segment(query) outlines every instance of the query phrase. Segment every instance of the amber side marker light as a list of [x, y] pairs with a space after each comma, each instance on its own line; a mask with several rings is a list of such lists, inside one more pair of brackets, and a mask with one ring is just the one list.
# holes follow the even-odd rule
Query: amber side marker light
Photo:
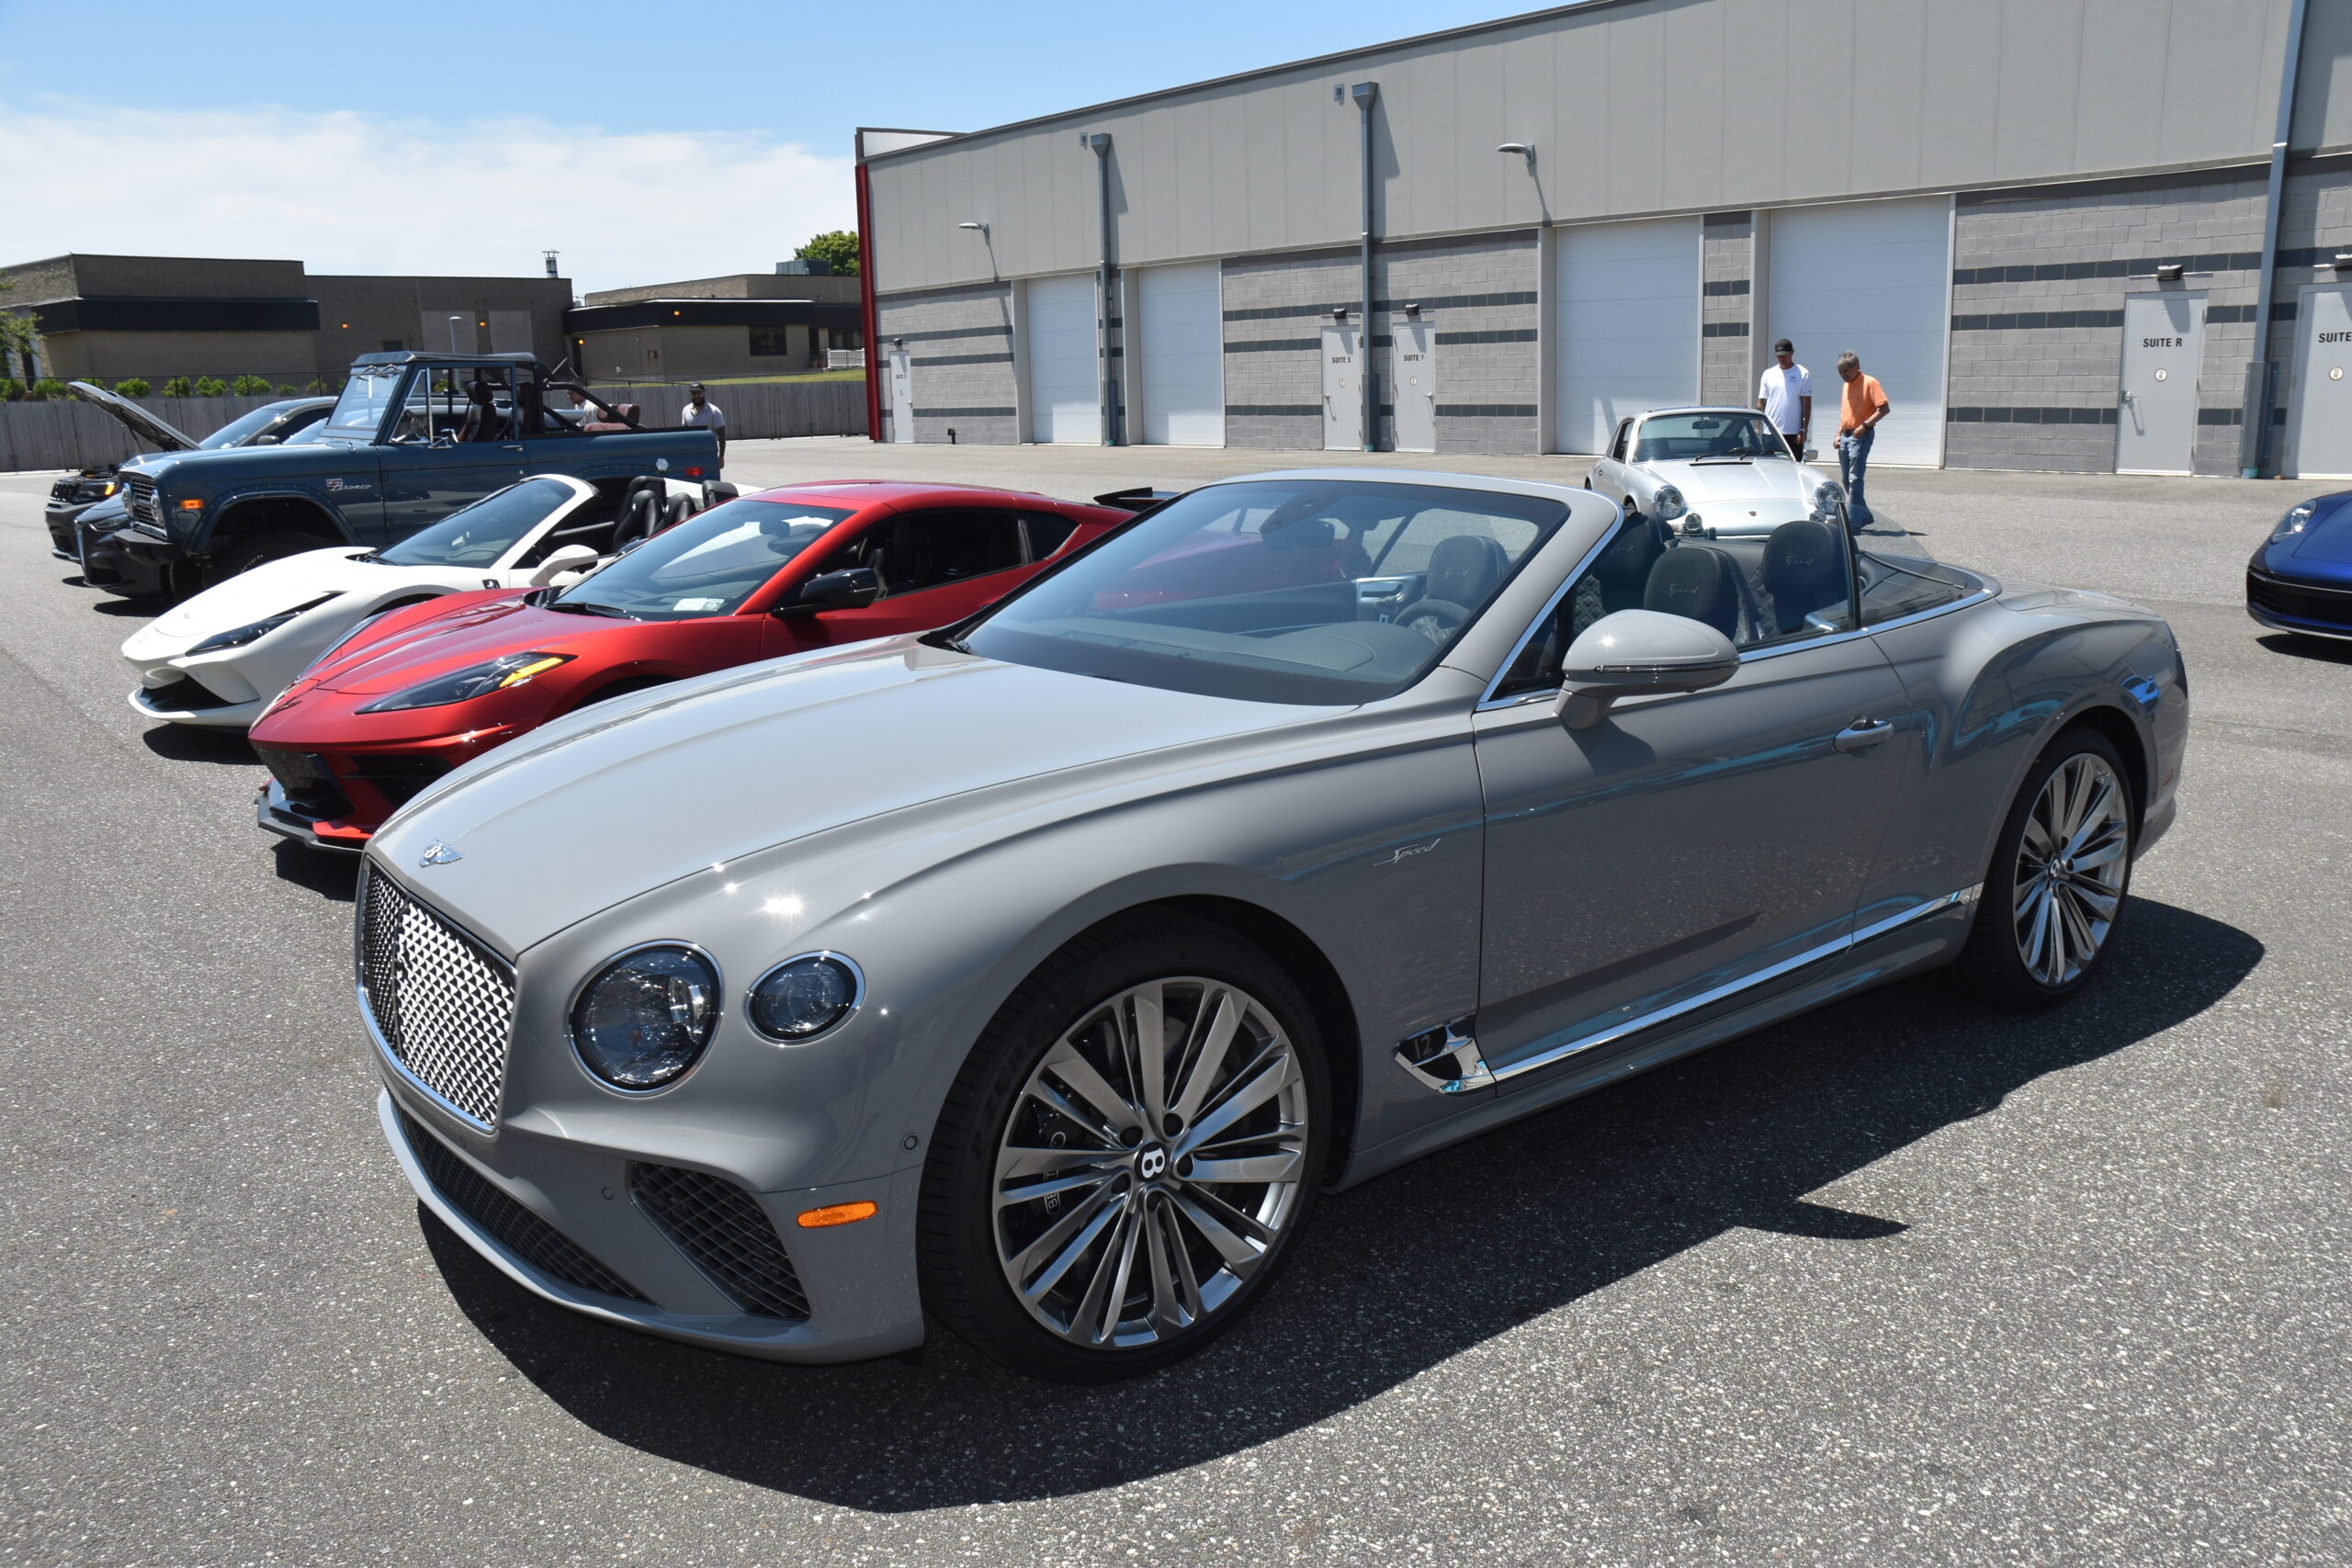
[[797, 1224], [803, 1228], [822, 1228], [854, 1223], [872, 1216], [877, 1212], [877, 1204], [871, 1201], [859, 1201], [815, 1208], [802, 1212], [797, 1217]]
[[198, 511], [202, 509], [204, 503], [201, 500], [190, 498], [181, 500], [178, 503], [179, 509], [183, 511]]

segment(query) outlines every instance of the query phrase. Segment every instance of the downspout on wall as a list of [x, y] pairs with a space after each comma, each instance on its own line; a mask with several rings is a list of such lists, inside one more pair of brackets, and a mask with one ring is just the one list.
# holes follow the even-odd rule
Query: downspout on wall
[[870, 189], [867, 166], [861, 158], [854, 171], [859, 253], [861, 321], [865, 353], [865, 393], [869, 441], [881, 442], [880, 349], [875, 293]]
[[2255, 312], [2256, 356], [2247, 364], [2241, 439], [2241, 477], [2258, 479], [2267, 446], [2277, 375], [2271, 354], [2271, 317], [2275, 289], [2278, 240], [2283, 200], [2284, 171], [2294, 108], [2307, 0], [2291, 0], [2282, 69], [2274, 140], [2270, 152], [2263, 234]]
[[1374, 81], [1353, 84], [1349, 92], [1360, 112], [1362, 180], [1362, 225], [1360, 242], [1361, 295], [1358, 359], [1362, 450], [1369, 452], [1377, 450], [1375, 377], [1374, 373], [1374, 298], [1373, 245], [1374, 217], [1374, 186], [1373, 112], [1380, 89]]
[[1096, 288], [1099, 418], [1100, 444], [1106, 446], [1117, 445], [1118, 379], [1111, 353], [1109, 322], [1113, 306], [1114, 217], [1111, 199], [1109, 158], [1113, 138], [1107, 133], [1087, 133], [1080, 138], [1098, 159], [1098, 197], [1101, 231]]

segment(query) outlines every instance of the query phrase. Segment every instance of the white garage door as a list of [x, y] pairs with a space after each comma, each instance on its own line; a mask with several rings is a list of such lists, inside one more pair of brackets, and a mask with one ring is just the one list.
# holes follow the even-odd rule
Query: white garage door
[[1213, 263], [1152, 267], [1139, 271], [1140, 328], [1136, 348], [1141, 353], [1142, 443], [1214, 446], [1224, 446], [1221, 301], [1218, 264]]
[[1700, 220], [1692, 218], [1581, 225], [1561, 231], [1557, 265], [1557, 408], [1555, 443], [1564, 452], [1604, 452], [1619, 418], [1654, 407], [1692, 403], [1698, 397], [1701, 326]]
[[1023, 303], [1031, 416], [1030, 440], [1040, 443], [1099, 444], [1101, 438], [1094, 279], [1089, 274], [1029, 280]]
[[1814, 442], [1827, 458], [1838, 426], [1841, 383], [1834, 371], [1838, 354], [1851, 349], [1884, 389], [1891, 409], [1870, 454], [1873, 464], [1935, 466], [1941, 462], [1950, 266], [1950, 207], [1944, 197], [1780, 209], [1770, 213], [1769, 309], [1759, 332], [1795, 342], [1797, 360], [1811, 370], [1815, 394]]

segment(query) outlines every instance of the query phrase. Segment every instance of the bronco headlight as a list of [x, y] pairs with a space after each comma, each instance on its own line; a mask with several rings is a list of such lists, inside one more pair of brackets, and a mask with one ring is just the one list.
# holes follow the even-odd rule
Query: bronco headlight
[[631, 950], [609, 961], [577, 994], [570, 1012], [571, 1035], [578, 1056], [594, 1076], [621, 1089], [646, 1090], [670, 1084], [691, 1068], [708, 1043], [719, 1016], [720, 981], [716, 964], [698, 949], [681, 943], [660, 943]]
[[298, 605], [273, 616], [214, 635], [198, 643], [188, 651], [193, 654], [227, 649], [249, 645], [311, 610], [326, 604], [340, 594], [330, 593]]
[[808, 1040], [834, 1027], [854, 1012], [863, 997], [863, 976], [854, 964], [834, 953], [816, 953], [791, 959], [768, 971], [747, 993], [745, 1006], [749, 1021], [762, 1035], [785, 1043]]
[[2304, 502], [2287, 513], [2274, 527], [2269, 536], [2269, 543], [2281, 543], [2297, 536], [2306, 531], [2316, 511], [2317, 501]]
[[396, 711], [447, 705], [469, 700], [493, 691], [520, 685], [571, 660], [572, 656], [535, 652], [522, 652], [504, 656], [415, 685], [357, 708], [360, 713]]
[[1654, 515], [1661, 521], [1670, 522], [1682, 516], [1688, 510], [1686, 500], [1678, 488], [1670, 484], [1663, 484], [1657, 491], [1653, 501]]

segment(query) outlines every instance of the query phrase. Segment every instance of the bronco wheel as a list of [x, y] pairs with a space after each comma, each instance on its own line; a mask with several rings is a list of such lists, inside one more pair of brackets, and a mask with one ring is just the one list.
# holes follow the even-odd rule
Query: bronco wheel
[[991, 1356], [1025, 1373], [1091, 1382], [1145, 1371], [1197, 1348], [1237, 1318], [1276, 1270], [1313, 1203], [1326, 1148], [1329, 1096], [1319, 1035], [1297, 987], [1261, 953], [1218, 927], [1174, 913], [1147, 912], [1088, 934], [1040, 967], [991, 1021], [944, 1110], [924, 1182], [925, 1300], [934, 1313]]
[[273, 529], [239, 535], [222, 546], [209, 560], [202, 573], [205, 586], [214, 585], [266, 562], [323, 547], [321, 541], [311, 536], [288, 530]]
[[2083, 728], [2062, 737], [2030, 772], [2000, 836], [1971, 935], [1955, 971], [1965, 985], [1987, 999], [2024, 1007], [2049, 1006], [2071, 995], [2086, 981], [2109, 943], [2128, 888], [2134, 831], [2134, 802], [2120, 756], [2103, 735]]

